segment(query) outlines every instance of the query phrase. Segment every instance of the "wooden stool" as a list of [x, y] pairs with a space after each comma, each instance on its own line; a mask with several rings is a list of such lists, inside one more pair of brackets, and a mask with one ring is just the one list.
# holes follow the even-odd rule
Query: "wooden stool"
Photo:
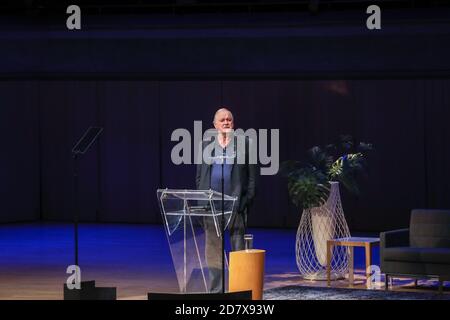
[[248, 250], [243, 250], [230, 252], [229, 275], [229, 291], [234, 292], [239, 291], [252, 290], [252, 300], [261, 300], [263, 295], [264, 270], [265, 250], [253, 249]]

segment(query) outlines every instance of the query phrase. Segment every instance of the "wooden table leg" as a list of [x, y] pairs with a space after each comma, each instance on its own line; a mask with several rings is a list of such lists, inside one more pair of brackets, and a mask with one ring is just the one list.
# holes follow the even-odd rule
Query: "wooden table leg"
[[327, 241], [327, 286], [330, 286], [331, 270], [332, 251], [333, 245], [330, 241], [329, 241]]
[[370, 267], [372, 263], [371, 260], [371, 247], [370, 243], [366, 243], [365, 245], [366, 265], [366, 287], [369, 287], [370, 284], [369, 283], [371, 274], [371, 270]]
[[355, 247], [351, 246], [349, 248], [350, 253], [349, 262], [349, 286], [352, 287], [354, 286], [354, 248]]

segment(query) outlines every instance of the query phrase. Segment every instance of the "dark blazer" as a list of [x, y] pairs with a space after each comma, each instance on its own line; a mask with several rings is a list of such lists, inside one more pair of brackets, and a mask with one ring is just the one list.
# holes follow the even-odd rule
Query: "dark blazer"
[[[245, 142], [245, 164], [237, 164], [236, 158], [234, 164], [232, 164], [231, 175], [231, 196], [239, 196], [235, 207], [238, 213], [245, 213], [248, 208], [251, 204], [255, 196], [256, 175], [257, 165], [248, 163], [250, 146], [249, 148], [250, 140], [246, 137]], [[210, 190], [211, 170], [212, 165], [203, 162], [197, 165], [196, 180], [196, 186], [198, 190]], [[211, 141], [203, 141], [201, 151], [202, 153], [203, 148], [208, 145]], [[234, 137], [235, 141], [235, 146], [237, 145], [236, 141], [236, 137]], [[236, 152], [244, 152], [243, 150]]]

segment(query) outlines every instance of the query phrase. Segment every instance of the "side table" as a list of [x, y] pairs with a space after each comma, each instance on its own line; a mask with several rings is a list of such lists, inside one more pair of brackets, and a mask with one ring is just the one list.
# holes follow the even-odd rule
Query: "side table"
[[348, 247], [350, 251], [349, 268], [349, 278], [350, 286], [353, 287], [354, 277], [354, 247], [365, 247], [366, 271], [366, 279], [369, 279], [370, 275], [370, 267], [372, 263], [372, 247], [379, 246], [380, 240], [379, 238], [365, 237], [349, 237], [345, 238], [341, 238], [333, 239], [327, 241], [327, 285], [330, 286], [330, 274], [333, 246], [343, 246]]

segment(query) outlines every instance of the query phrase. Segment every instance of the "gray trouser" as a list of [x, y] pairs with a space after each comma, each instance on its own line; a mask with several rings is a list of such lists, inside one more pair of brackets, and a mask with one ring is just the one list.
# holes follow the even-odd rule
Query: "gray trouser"
[[[212, 218], [205, 221], [205, 249], [206, 261], [209, 271], [209, 292], [222, 292], [222, 240], [219, 236], [218, 238]], [[241, 213], [236, 213], [232, 218], [229, 225], [230, 240], [232, 251], [244, 250], [244, 237], [246, 226], [246, 212]]]

